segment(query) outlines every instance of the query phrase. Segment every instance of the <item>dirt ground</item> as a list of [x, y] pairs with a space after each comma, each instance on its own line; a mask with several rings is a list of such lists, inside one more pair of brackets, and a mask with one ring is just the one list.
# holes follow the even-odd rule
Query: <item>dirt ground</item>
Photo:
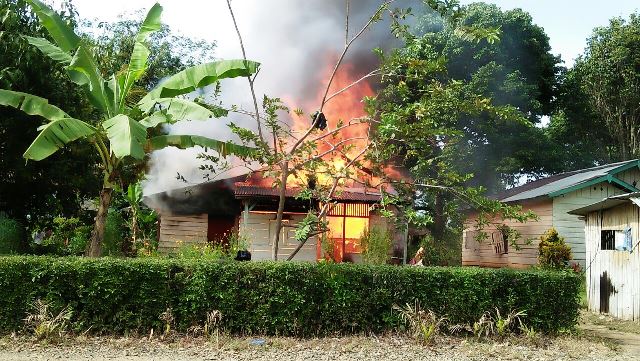
[[66, 337], [56, 343], [37, 341], [25, 336], [7, 336], [0, 339], [0, 360], [12, 361], [25, 360], [67, 360], [72, 361], [89, 360], [104, 361], [109, 360], [158, 361], [181, 360], [275, 360], [279, 361], [298, 360], [452, 360], [538, 360], [542, 361], [563, 360], [640, 360], [640, 328], [637, 324], [621, 322], [597, 315], [582, 313], [578, 330], [574, 334], [557, 336], [515, 337], [504, 340], [478, 340], [472, 337], [438, 337], [432, 345], [425, 346], [405, 337], [393, 336], [363, 336], [298, 340], [293, 338], [266, 337], [261, 345], [261, 339], [222, 336], [217, 344], [213, 339], [177, 337], [172, 340], [162, 340], [155, 338]]
[[479, 341], [462, 338], [441, 338], [430, 346], [422, 346], [405, 338], [387, 336], [383, 337], [351, 337], [299, 340], [287, 338], [267, 338], [265, 345], [252, 345], [253, 338], [222, 338], [218, 349], [214, 340], [193, 339], [170, 342], [156, 340], [121, 338], [82, 338], [68, 339], [59, 344], [35, 343], [31, 340], [6, 338], [0, 341], [0, 360], [10, 361], [27, 360], [67, 360], [71, 361], [90, 360], [102, 361], [109, 360], [158, 361], [182, 360], [346, 360], [532, 360], [640, 360], [640, 354], [619, 347], [609, 341], [577, 336], [567, 336], [535, 341], [520, 339], [513, 339], [505, 341]]

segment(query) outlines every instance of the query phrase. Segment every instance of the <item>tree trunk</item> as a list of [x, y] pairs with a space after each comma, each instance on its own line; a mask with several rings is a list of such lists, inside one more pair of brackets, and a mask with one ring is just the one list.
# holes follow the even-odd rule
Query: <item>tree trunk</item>
[[90, 244], [85, 253], [86, 256], [91, 257], [100, 257], [102, 253], [102, 246], [105, 234], [106, 222], [109, 207], [112, 197], [113, 190], [110, 188], [103, 188], [100, 193], [100, 200]]
[[278, 259], [278, 253], [280, 234], [282, 228], [282, 224], [286, 195], [288, 172], [288, 163], [285, 159], [282, 164], [281, 171], [281, 179], [278, 210], [277, 213], [275, 232], [273, 239], [272, 250], [272, 260], [277, 261]]
[[445, 203], [443, 198], [445, 197], [441, 192], [437, 192], [435, 195], [433, 224], [432, 229], [432, 235], [436, 241], [441, 241], [444, 235], [446, 226], [446, 218], [444, 212]]

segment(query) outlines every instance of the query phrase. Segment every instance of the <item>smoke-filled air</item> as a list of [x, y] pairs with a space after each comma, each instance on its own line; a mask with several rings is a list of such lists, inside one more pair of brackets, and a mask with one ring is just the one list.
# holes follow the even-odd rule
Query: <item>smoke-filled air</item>
[[[302, 3], [291, 0], [276, 0], [272, 1], [232, 1], [248, 58], [261, 62], [261, 70], [256, 81], [256, 91], [259, 102], [263, 95], [281, 98], [290, 109], [301, 109], [306, 113], [301, 116], [284, 114], [282, 118], [292, 122], [293, 130], [301, 130], [311, 122], [310, 114], [317, 110], [331, 72], [345, 43], [346, 9], [345, 2], [341, 0]], [[144, 190], [146, 195], [204, 182], [213, 175], [198, 168], [204, 161], [196, 158], [204, 149], [198, 147], [185, 150], [170, 148], [153, 152]], [[332, 83], [331, 92], [344, 88], [376, 68], [378, 60], [372, 49], [377, 47], [389, 48], [398, 43], [389, 30], [389, 23], [384, 19], [370, 27], [352, 46]], [[324, 111], [331, 126], [339, 119], [347, 120], [364, 115], [362, 96], [373, 96], [376, 85], [376, 79], [371, 78], [359, 83], [328, 103]], [[169, 133], [182, 134], [196, 134], [224, 140], [236, 140], [227, 125], [231, 121], [246, 128], [255, 129], [255, 119], [236, 113], [231, 113], [227, 118], [193, 122], [180, 122], [168, 127]], [[215, 20], [211, 22], [211, 30], [216, 33], [216, 57], [227, 59], [242, 57], [240, 45], [225, 2], [221, 1], [214, 5]], [[251, 111], [253, 106], [247, 81], [243, 79], [232, 79], [223, 82], [221, 100], [224, 106], [234, 105]], [[351, 2], [349, 12], [349, 35], [353, 36], [363, 27], [382, 2], [368, 0]], [[212, 176], [217, 179], [224, 178], [247, 172], [245, 167], [232, 168]], [[414, 1], [399, 1], [395, 6], [406, 6]], [[360, 131], [355, 127], [352, 132]]]

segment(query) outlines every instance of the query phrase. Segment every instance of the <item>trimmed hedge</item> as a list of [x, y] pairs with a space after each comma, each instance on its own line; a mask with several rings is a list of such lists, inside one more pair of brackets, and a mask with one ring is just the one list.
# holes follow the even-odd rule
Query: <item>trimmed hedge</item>
[[473, 323], [485, 312], [498, 307], [502, 313], [514, 310], [526, 310], [525, 322], [537, 330], [550, 332], [573, 327], [578, 317], [580, 277], [572, 273], [539, 270], [523, 271], [500, 269], [372, 266], [348, 264], [332, 264], [249, 262], [221, 262], [200, 260], [150, 259], [93, 259], [66, 257], [0, 256], [0, 331], [6, 332], [22, 328], [24, 318], [33, 300], [39, 298], [52, 302], [58, 309], [68, 305], [73, 311], [72, 323], [77, 331], [90, 329], [94, 332], [119, 333], [132, 331], [147, 332], [152, 328], [159, 329], [162, 325], [160, 315], [170, 307], [176, 320], [176, 329], [184, 331], [194, 325], [203, 325], [207, 311], [220, 310], [223, 316], [222, 327], [235, 334], [270, 334], [303, 336], [361, 332], [382, 332], [397, 327], [399, 320], [392, 308], [393, 304], [403, 305], [418, 300], [423, 308], [430, 309], [454, 323]]

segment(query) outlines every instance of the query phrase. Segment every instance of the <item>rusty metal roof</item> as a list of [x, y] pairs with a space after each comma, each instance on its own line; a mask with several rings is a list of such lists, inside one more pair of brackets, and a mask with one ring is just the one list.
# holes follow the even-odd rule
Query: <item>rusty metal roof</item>
[[[241, 182], [237, 182], [234, 187], [234, 193], [236, 198], [241, 199], [260, 197], [271, 198], [279, 196], [279, 188], [274, 188], [248, 184]], [[381, 201], [381, 194], [363, 189], [349, 189], [335, 194], [333, 200], [340, 201], [360, 202], [373, 203]], [[297, 196], [301, 190], [300, 188], [287, 188], [286, 193], [286, 197], [293, 198]]]

